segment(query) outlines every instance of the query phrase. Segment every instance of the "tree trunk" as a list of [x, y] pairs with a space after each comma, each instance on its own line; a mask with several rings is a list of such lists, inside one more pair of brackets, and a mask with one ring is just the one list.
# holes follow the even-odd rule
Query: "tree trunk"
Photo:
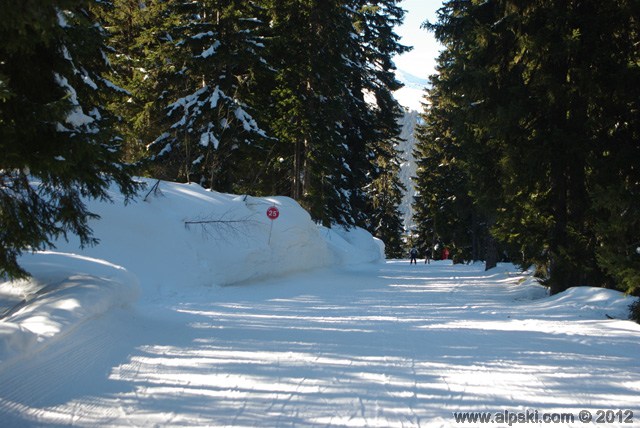
[[480, 230], [479, 232], [480, 227], [478, 223], [478, 216], [474, 209], [472, 213], [471, 237], [472, 241], [471, 259], [475, 262], [481, 259], [480, 238]]
[[292, 198], [297, 201], [301, 201], [303, 190], [302, 178], [303, 172], [303, 164], [304, 158], [303, 151], [304, 143], [299, 140], [295, 142], [294, 161], [293, 169], [292, 192]]
[[495, 238], [489, 235], [487, 241], [485, 260], [485, 271], [496, 267], [499, 259], [498, 253], [498, 249], [497, 244]]

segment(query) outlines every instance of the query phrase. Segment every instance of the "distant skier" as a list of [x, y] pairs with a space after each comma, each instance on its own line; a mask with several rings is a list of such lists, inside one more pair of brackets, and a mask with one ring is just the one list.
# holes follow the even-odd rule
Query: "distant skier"
[[431, 254], [431, 249], [429, 248], [427, 248], [425, 252], [425, 264], [430, 264]]
[[410, 264], [417, 264], [417, 260], [418, 252], [416, 248], [411, 248], [410, 253]]

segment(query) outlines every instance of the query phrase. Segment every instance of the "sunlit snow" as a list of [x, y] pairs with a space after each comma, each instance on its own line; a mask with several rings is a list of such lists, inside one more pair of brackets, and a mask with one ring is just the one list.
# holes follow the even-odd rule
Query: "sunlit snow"
[[[640, 326], [625, 319], [630, 298], [611, 290], [575, 287], [551, 298], [530, 276], [505, 263], [485, 273], [483, 264], [454, 265], [448, 260], [410, 266], [407, 260], [381, 260], [382, 244], [364, 231], [319, 227], [291, 198], [219, 194], [194, 185], [160, 182], [158, 191], [125, 207], [120, 193], [112, 189], [115, 204], [91, 202], [89, 208], [102, 216], [91, 224], [102, 244], [81, 250], [75, 242], [59, 242], [57, 250], [24, 256], [20, 262], [35, 275], [32, 280], [0, 283], [0, 406], [1, 427], [48, 426], [114, 427], [257, 426], [457, 427], [452, 412], [524, 410], [578, 414], [581, 410], [630, 409], [638, 418]], [[266, 209], [276, 205], [281, 215], [273, 221], [266, 216]], [[578, 419], [568, 426], [585, 427]], [[634, 426], [617, 422], [606, 426]]]

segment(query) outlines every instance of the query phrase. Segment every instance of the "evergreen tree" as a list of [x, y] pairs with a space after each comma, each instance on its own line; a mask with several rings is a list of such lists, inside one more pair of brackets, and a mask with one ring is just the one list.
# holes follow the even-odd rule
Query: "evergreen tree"
[[281, 193], [285, 182], [289, 184], [288, 194], [302, 203], [315, 219], [326, 225], [335, 224], [370, 226], [375, 189], [372, 183], [383, 183], [377, 178], [394, 173], [383, 168], [393, 168], [397, 154], [393, 148], [400, 130], [396, 121], [401, 111], [390, 92], [400, 87], [393, 73], [392, 55], [403, 50], [392, 30], [402, 17], [403, 11], [395, 6], [395, 1], [376, 2], [354, 1], [299, 1], [295, 2], [265, 2], [270, 13], [272, 36], [269, 45], [269, 58], [276, 71], [272, 81], [261, 86], [271, 88], [263, 97], [272, 102], [262, 122], [272, 124], [272, 133], [281, 142], [272, 149], [271, 157], [280, 160], [269, 164], [274, 177], [286, 175], [288, 180], [276, 179]]
[[427, 93], [427, 102], [423, 119], [423, 124], [416, 129], [417, 144], [414, 153], [418, 163], [415, 180], [417, 193], [414, 202], [414, 218], [418, 228], [414, 233], [418, 238], [418, 245], [421, 252], [430, 251], [432, 259], [440, 257], [435, 252], [435, 245], [440, 244], [449, 248], [455, 261], [472, 260], [485, 260], [487, 256], [488, 231], [485, 217], [470, 195], [471, 189], [467, 167], [467, 161], [461, 141], [465, 134], [451, 131], [455, 126], [450, 115], [449, 105], [453, 100], [440, 94], [440, 78], [445, 78], [447, 71], [441, 67], [439, 76], [432, 76], [432, 88]]
[[345, 72], [343, 56], [348, 42], [350, 24], [340, 1], [308, 1], [264, 2], [270, 15], [271, 37], [269, 44], [269, 59], [276, 72], [263, 86], [269, 91], [263, 95], [270, 105], [262, 111], [265, 117], [262, 121], [271, 125], [271, 134], [280, 141], [272, 156], [283, 161], [270, 165], [276, 174], [285, 174], [289, 189], [279, 188], [298, 201], [309, 211], [313, 218], [328, 226], [334, 223], [353, 224], [344, 182], [345, 177], [343, 165], [346, 149], [344, 137], [341, 133], [344, 118]]
[[[640, 6], [638, 2], [621, 0], [601, 4], [596, 2], [593, 10], [584, 12], [589, 19], [580, 33], [581, 41], [596, 48], [586, 50], [591, 59], [588, 66], [589, 73], [582, 73], [579, 91], [587, 90], [590, 98], [588, 117], [593, 137], [590, 143], [595, 146], [590, 152], [588, 174], [589, 199], [593, 202], [589, 212], [597, 219], [594, 223], [594, 229], [597, 240], [595, 254], [598, 265], [612, 278], [619, 289], [640, 296], [640, 203], [640, 118], [640, 87], [637, 83], [640, 78], [640, 32], [637, 27], [640, 20]], [[589, 28], [596, 24], [596, 32]]]
[[[114, 0], [112, 7], [103, 9], [100, 18], [109, 33], [109, 59], [113, 67], [110, 78], [113, 82], [127, 91], [129, 96], [115, 98], [109, 105], [110, 110], [119, 115], [118, 128], [125, 141], [126, 155], [130, 161], [145, 161], [149, 156], [146, 146], [164, 131], [164, 125], [161, 120], [165, 115], [166, 100], [159, 99], [161, 94], [172, 91], [172, 78], [175, 74], [175, 64], [168, 60], [173, 55], [173, 47], [169, 30], [178, 24], [179, 16], [172, 12], [175, 2], [159, 0]], [[155, 164], [156, 171], [159, 176], [170, 177], [169, 170], [177, 171], [178, 167], [167, 167], [166, 171]]]
[[159, 120], [165, 126], [164, 131], [149, 147], [156, 155], [153, 159], [165, 164], [167, 158], [170, 165], [179, 166], [179, 170], [174, 172], [172, 178], [198, 182], [204, 186], [221, 191], [232, 191], [234, 183], [240, 179], [236, 174], [236, 165], [242, 158], [239, 154], [243, 146], [266, 136], [249, 112], [249, 108], [243, 99], [254, 70], [261, 65], [260, 51], [262, 44], [255, 31], [260, 22], [253, 14], [257, 12], [248, 2], [207, 0], [196, 2], [175, 2], [168, 16], [172, 24], [167, 29], [166, 42], [169, 54], [165, 61], [173, 66], [172, 82], [158, 94], [158, 101], [164, 103], [166, 116]]
[[18, 277], [28, 274], [19, 266], [18, 257], [23, 251], [41, 250], [53, 246], [54, 239], [72, 233], [78, 235], [83, 245], [95, 243], [88, 221], [96, 216], [87, 210], [83, 198], [109, 199], [107, 189], [114, 181], [128, 197], [135, 192], [137, 186], [131, 179], [129, 169], [120, 162], [120, 140], [112, 131], [112, 118], [104, 108], [105, 96], [115, 88], [104, 76], [108, 69], [104, 43], [105, 31], [96, 23], [94, 11], [104, 5], [103, 1], [67, 0], [48, 5], [34, 1], [22, 2], [20, 7], [3, 0], [0, 5], [4, 13], [0, 30], [0, 150], [3, 154], [0, 163], [0, 274]]
[[438, 23], [429, 25], [446, 48], [439, 61], [446, 72], [437, 81], [439, 94], [451, 102], [450, 120], [441, 131], [453, 134], [464, 154], [469, 193], [487, 217], [494, 237], [510, 244], [524, 254], [523, 264], [534, 262], [545, 276], [554, 294], [572, 285], [608, 285], [613, 277], [627, 291], [637, 276], [637, 262], [631, 252], [638, 225], [637, 216], [619, 221], [611, 220], [635, 211], [630, 202], [637, 194], [636, 168], [632, 166], [638, 155], [637, 113], [637, 94], [630, 83], [638, 76], [637, 36], [638, 8], [636, 2], [622, 1], [604, 4], [596, 1], [577, 2], [520, 3], [504, 0], [485, 2], [448, 1], [440, 12]]
[[113, 36], [115, 79], [132, 94], [125, 104], [113, 105], [114, 110], [124, 112], [123, 129], [132, 141], [132, 153], [140, 152], [141, 142], [150, 141], [154, 162], [151, 174], [165, 178], [191, 180], [222, 191], [289, 195], [300, 202], [322, 224], [360, 225], [399, 243], [398, 195], [403, 191], [396, 177], [399, 106], [390, 93], [401, 86], [394, 76], [393, 55], [406, 50], [392, 30], [402, 19], [404, 11], [397, 6], [398, 0], [372, 1], [263, 0], [250, 2], [199, 1], [195, 2], [117, 0], [116, 13], [104, 17]]
[[403, 226], [399, 207], [404, 189], [398, 177], [400, 165], [398, 148], [401, 129], [399, 118], [404, 114], [391, 92], [401, 88], [401, 83], [397, 81], [392, 56], [410, 50], [399, 43], [399, 38], [394, 32], [394, 27], [401, 24], [405, 14], [396, 0], [378, 1], [365, 1], [357, 0], [348, 8], [351, 12], [352, 31], [349, 60], [347, 64], [350, 75], [346, 105], [350, 120], [345, 128], [348, 150], [345, 162], [349, 167], [349, 180], [351, 189], [350, 200], [356, 224], [365, 228], [385, 242], [387, 257], [399, 257], [403, 254], [402, 241]]
[[399, 181], [398, 172], [400, 167], [395, 156], [391, 157], [379, 156], [378, 161], [381, 171], [376, 179], [372, 181], [370, 188], [375, 189], [371, 194], [371, 207], [368, 212], [367, 229], [376, 237], [382, 240], [385, 244], [385, 253], [388, 258], [400, 258], [405, 254], [402, 236], [404, 228], [399, 207], [402, 197], [402, 191], [407, 191]]
[[486, 96], [478, 90], [486, 91], [491, 87], [491, 81], [482, 67], [484, 58], [491, 50], [486, 44], [486, 35], [482, 34], [480, 24], [492, 18], [486, 10], [490, 2], [476, 4], [472, 2], [447, 2], [441, 11], [438, 25], [429, 25], [446, 48], [438, 59], [437, 75], [431, 76], [431, 88], [427, 93], [427, 101], [423, 118], [424, 125], [418, 129], [418, 144], [415, 156], [418, 164], [416, 182], [419, 193], [415, 199], [414, 207], [423, 244], [433, 248], [438, 242], [448, 247], [453, 254], [454, 260], [485, 260], [487, 269], [495, 266], [497, 259], [497, 248], [488, 232], [497, 208], [496, 202], [501, 190], [494, 166], [497, 162], [489, 135], [481, 125], [492, 118], [484, 116]]

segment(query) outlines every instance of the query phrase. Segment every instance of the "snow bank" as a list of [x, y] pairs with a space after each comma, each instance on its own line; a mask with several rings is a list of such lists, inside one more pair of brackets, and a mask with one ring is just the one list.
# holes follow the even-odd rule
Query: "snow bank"
[[537, 309], [545, 311], [545, 313], [561, 315], [571, 314], [576, 317], [580, 318], [599, 319], [609, 318], [624, 319], [628, 319], [629, 313], [629, 306], [634, 302], [635, 298], [618, 291], [593, 287], [582, 286], [580, 287], [573, 287], [562, 292], [536, 302], [532, 309]]
[[[127, 305], [135, 300], [138, 292], [138, 280], [123, 268], [103, 261], [76, 255], [51, 252], [43, 252], [23, 257], [22, 265], [34, 275], [32, 281], [21, 281], [26, 291], [21, 302], [14, 306], [0, 322], [0, 362], [5, 363], [25, 353], [32, 352], [46, 345], [49, 338], [70, 331], [86, 319], [100, 315], [114, 307]], [[0, 289], [10, 287], [11, 283], [0, 283]]]
[[332, 253], [337, 264], [354, 264], [381, 261], [385, 259], [385, 247], [383, 242], [377, 238], [373, 238], [370, 233], [360, 228], [347, 229], [342, 227], [326, 228], [322, 226], [321, 231], [325, 241]]
[[[162, 182], [154, 189], [155, 181], [147, 180], [149, 194], [125, 206], [123, 196], [113, 188], [110, 194], [114, 204], [91, 200], [87, 207], [102, 218], [91, 223], [94, 234], [100, 241], [98, 246], [80, 249], [78, 240], [56, 242], [57, 252], [44, 252], [23, 257], [20, 262], [34, 277], [29, 281], [0, 284], [0, 289], [12, 290], [13, 295], [0, 306], [9, 307], [24, 299], [22, 303], [0, 320], [0, 362], [7, 361], [17, 354], [35, 349], [48, 339], [72, 328], [83, 320], [100, 314], [114, 306], [133, 302], [140, 291], [144, 299], [153, 300], [158, 294], [171, 293], [189, 287], [227, 285], [270, 276], [279, 276], [303, 270], [339, 265], [378, 261], [385, 259], [380, 243], [362, 229], [326, 229], [315, 224], [307, 212], [292, 199], [285, 197], [258, 197], [231, 195], [208, 191], [197, 185]], [[279, 218], [271, 220], [265, 215], [270, 206], [279, 209]]]
[[[286, 197], [258, 197], [231, 195], [208, 191], [197, 185], [160, 182], [159, 191], [151, 194], [145, 201], [140, 200], [125, 207], [118, 200], [123, 198], [118, 193], [113, 194], [116, 204], [107, 204], [95, 201], [88, 207], [103, 218], [92, 224], [95, 236], [101, 240], [100, 245], [83, 250], [84, 254], [123, 266], [138, 277], [144, 293], [176, 288], [227, 285], [267, 276], [280, 275], [338, 264], [374, 261], [384, 257], [377, 251], [374, 256], [371, 248], [375, 245], [371, 235], [360, 229], [338, 232], [346, 241], [347, 253], [338, 250], [327, 240], [322, 228], [315, 224], [307, 212], [295, 201]], [[274, 205], [279, 211], [279, 218], [270, 221], [265, 212]], [[77, 242], [58, 246], [70, 252], [77, 252]], [[149, 189], [155, 182], [148, 182]]]
[[550, 297], [548, 288], [541, 285], [531, 269], [523, 272], [516, 272], [515, 267], [508, 263], [499, 263], [497, 268], [490, 270], [505, 278], [500, 282], [511, 283], [505, 290], [514, 300], [526, 302], [528, 312], [539, 314], [545, 314], [551, 317], [571, 319], [602, 319], [611, 318], [627, 320], [629, 316], [629, 306], [634, 302], [636, 298], [615, 290], [584, 286], [573, 287]]

